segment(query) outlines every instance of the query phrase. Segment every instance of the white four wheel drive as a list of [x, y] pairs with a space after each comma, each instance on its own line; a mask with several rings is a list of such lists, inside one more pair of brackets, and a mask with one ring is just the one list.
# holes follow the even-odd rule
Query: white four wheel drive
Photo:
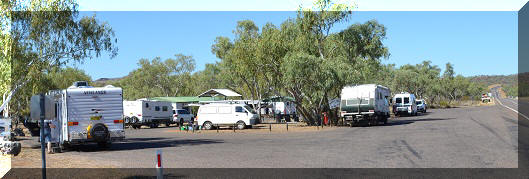
[[198, 125], [203, 126], [203, 128], [207, 130], [211, 129], [216, 126], [232, 126], [236, 125], [238, 129], [244, 129], [251, 126], [256, 124], [258, 119], [258, 115], [252, 108], [247, 105], [243, 104], [235, 104], [215, 103], [207, 104], [200, 106], [197, 115], [196, 120]]
[[182, 124], [185, 123], [192, 123], [194, 118], [194, 115], [190, 113], [190, 112], [185, 109], [173, 109], [173, 120], [172, 122], [177, 124], [180, 126], [184, 125]]
[[426, 113], [427, 107], [427, 105], [424, 99], [418, 99], [420, 100], [416, 100], [417, 110], [418, 111], [423, 112], [421, 113]]
[[123, 106], [124, 108], [123, 113], [126, 123], [130, 125], [134, 128], [139, 128], [143, 125], [146, 125], [152, 128], [157, 128], [160, 124], [164, 124], [168, 126], [173, 122], [173, 108], [171, 102], [157, 101], [153, 101], [144, 99], [140, 99], [135, 101], [123, 101]]

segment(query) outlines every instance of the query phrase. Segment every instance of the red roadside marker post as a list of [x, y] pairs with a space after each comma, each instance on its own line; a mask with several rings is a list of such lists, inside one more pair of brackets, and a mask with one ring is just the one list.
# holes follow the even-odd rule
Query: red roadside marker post
[[163, 175], [162, 158], [162, 152], [160, 149], [156, 151], [156, 157], [157, 161], [156, 166], [157, 175], [157, 179], [163, 179]]

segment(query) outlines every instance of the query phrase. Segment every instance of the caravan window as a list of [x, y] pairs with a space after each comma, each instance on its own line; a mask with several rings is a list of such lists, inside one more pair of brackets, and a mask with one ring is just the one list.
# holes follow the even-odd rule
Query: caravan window
[[155, 106], [155, 111], [160, 111], [160, 107], [159, 106]]
[[366, 98], [362, 99], [360, 103], [363, 104], [369, 104], [369, 98]]
[[237, 106], [236, 105], [235, 112], [240, 113], [244, 113], [245, 112], [241, 106]]
[[410, 103], [409, 97], [404, 97], [404, 103], [406, 104]]
[[147, 103], [145, 103], [145, 107], [148, 108], [149, 108], [149, 104]]
[[346, 106], [348, 106], [357, 105], [359, 100], [356, 98], [352, 99], [350, 99], [346, 100]]
[[162, 109], [162, 111], [168, 111], [168, 107], [167, 106], [163, 106]]

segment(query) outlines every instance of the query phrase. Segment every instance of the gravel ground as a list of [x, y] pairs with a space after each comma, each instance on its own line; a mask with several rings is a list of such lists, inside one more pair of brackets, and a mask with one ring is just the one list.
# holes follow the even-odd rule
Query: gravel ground
[[[115, 144], [108, 150], [100, 150], [94, 145], [83, 146], [74, 151], [50, 155], [49, 164], [53, 167], [77, 167], [82, 168], [93, 167], [152, 168], [155, 162], [154, 158], [156, 149], [163, 149], [164, 167], [173, 168], [302, 168], [308, 167], [351, 168], [505, 168], [518, 167], [517, 142], [517, 117], [515, 113], [507, 112], [498, 106], [488, 106], [447, 109], [433, 109], [419, 116], [394, 118], [387, 126], [365, 127], [336, 127], [319, 129], [314, 127], [292, 127], [288, 132], [279, 129], [279, 125], [274, 125], [272, 134], [265, 129], [254, 129], [234, 132], [227, 128], [218, 133], [214, 130], [193, 133], [178, 131], [176, 127], [133, 130], [126, 129], [127, 141]], [[13, 167], [40, 167], [38, 148], [32, 153], [25, 148], [20, 156], [13, 158]], [[68, 165], [56, 165], [56, 161], [69, 161]]]
[[[321, 128], [290, 124], [287, 132], [285, 124], [274, 124], [270, 133], [268, 124], [259, 125], [252, 129], [234, 131], [228, 128], [217, 130], [191, 132], [179, 130], [175, 127], [147, 129], [126, 129], [127, 141], [114, 143], [110, 149], [101, 150], [95, 145], [80, 146], [73, 150], [63, 153], [48, 155], [48, 167], [85, 168], [106, 168], [110, 167], [129, 168], [152, 168], [155, 162], [154, 157], [157, 149], [163, 149], [164, 167], [173, 168], [321, 168], [470, 168], [518, 168], [518, 118], [517, 114], [498, 105], [493, 106], [469, 107], [446, 109], [432, 109], [427, 113], [416, 116], [392, 118], [388, 125], [371, 127], [327, 127]], [[20, 155], [13, 158], [13, 167], [40, 167], [40, 149], [26, 147], [32, 143], [38, 146], [34, 137], [22, 141], [25, 147]]]

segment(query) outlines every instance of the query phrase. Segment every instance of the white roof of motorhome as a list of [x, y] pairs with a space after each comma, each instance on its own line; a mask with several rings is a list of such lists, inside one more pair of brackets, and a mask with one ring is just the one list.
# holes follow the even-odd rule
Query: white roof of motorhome
[[229, 89], [211, 89], [199, 95], [198, 97], [204, 97], [208, 96], [212, 97], [220, 95], [222, 96], [229, 97], [241, 97], [243, 96]]
[[389, 89], [386, 87], [381, 85], [373, 84], [363, 84], [359, 85], [350, 85], [343, 87], [346, 88], [361, 87], [361, 86], [370, 87], [379, 87]]
[[403, 93], [395, 94], [395, 97], [404, 96], [405, 97], [413, 95], [414, 94], [412, 94], [405, 92], [407, 93]]

